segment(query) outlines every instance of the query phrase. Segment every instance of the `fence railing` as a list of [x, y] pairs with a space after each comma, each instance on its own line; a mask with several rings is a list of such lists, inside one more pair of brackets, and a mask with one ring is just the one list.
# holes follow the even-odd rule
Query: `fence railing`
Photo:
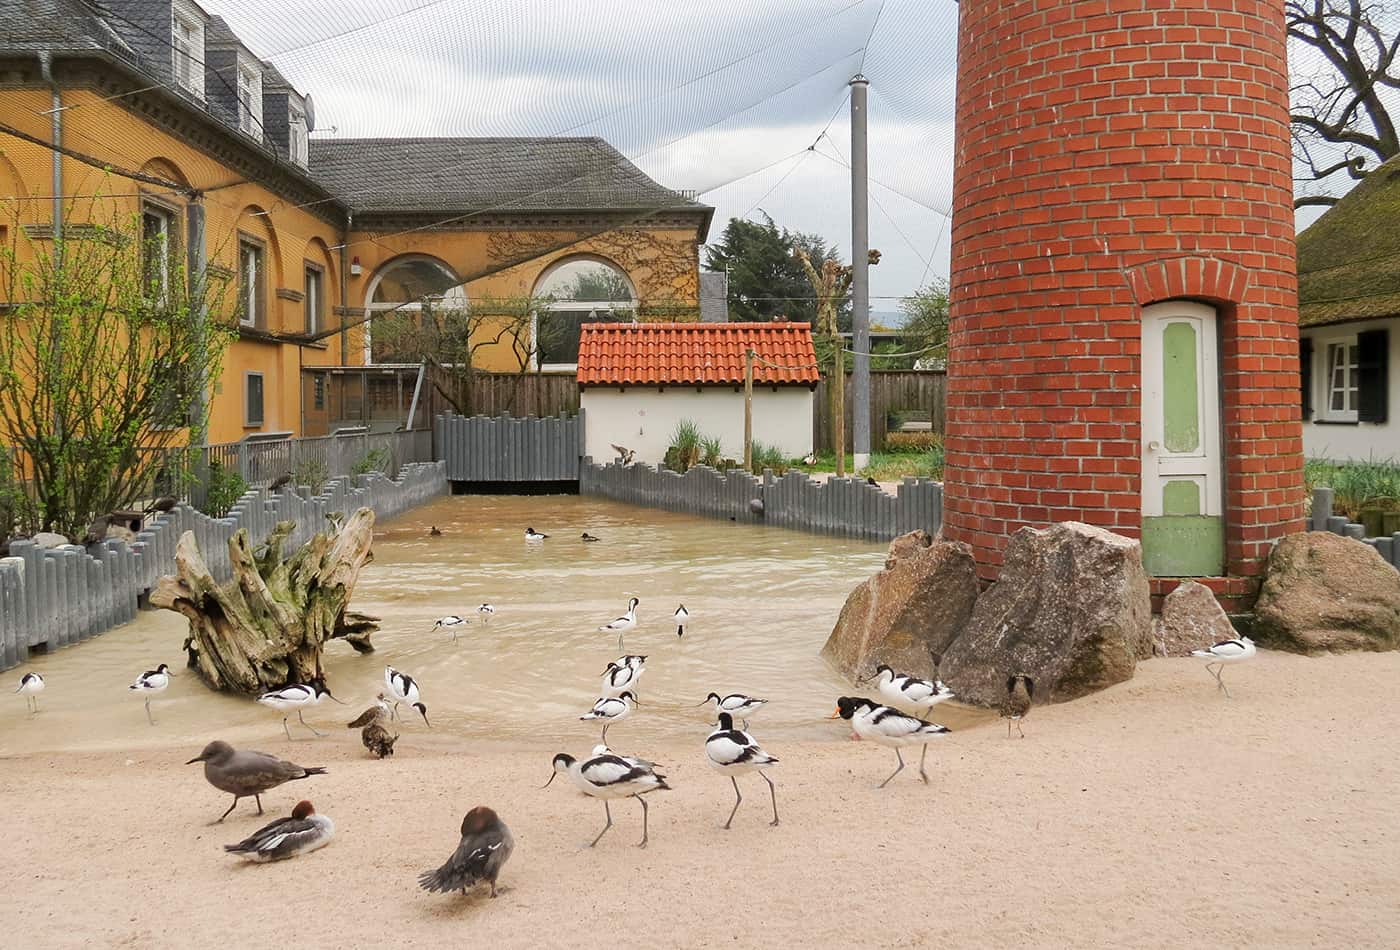
[[1376, 549], [1386, 562], [1400, 570], [1400, 530], [1386, 536], [1367, 537], [1365, 525], [1349, 521], [1345, 516], [1334, 514], [1334, 491], [1326, 486], [1313, 489], [1311, 520], [1311, 530], [1328, 532], [1362, 541]]
[[260, 486], [243, 494], [225, 518], [212, 518], [184, 505], [156, 517], [130, 544], [112, 539], [90, 549], [74, 546], [44, 549], [29, 541], [11, 541], [11, 556], [0, 560], [0, 670], [25, 662], [31, 649], [54, 649], [85, 640], [134, 618], [140, 598], [154, 587], [160, 576], [171, 572], [177, 543], [186, 530], [193, 532], [214, 578], [226, 581], [232, 573], [227, 544], [237, 530], [244, 527], [255, 544], [264, 540], [279, 521], [293, 520], [297, 524], [288, 545], [302, 545], [325, 525], [327, 516], [336, 512], [347, 514], [361, 507], [371, 507], [378, 517], [391, 517], [444, 493], [448, 487], [443, 462], [405, 464], [394, 480], [379, 473], [334, 479], [316, 496], [306, 488], [286, 488], [275, 494]]
[[697, 466], [682, 474], [641, 464], [622, 466], [616, 463], [598, 466], [585, 457], [579, 471], [580, 494], [684, 513], [745, 523], [766, 524], [814, 533], [870, 540], [887, 540], [920, 527], [934, 535], [942, 520], [942, 483], [907, 476], [893, 495], [861, 479], [829, 479], [820, 483], [799, 472], [790, 472], [779, 478], [767, 472], [761, 479], [739, 469], [723, 473], [706, 466]]
[[439, 415], [435, 421], [435, 440], [439, 454], [447, 463], [447, 477], [450, 481], [485, 482], [576, 481], [579, 477], [579, 468], [584, 442], [584, 415], [581, 411], [572, 417], [535, 417]]

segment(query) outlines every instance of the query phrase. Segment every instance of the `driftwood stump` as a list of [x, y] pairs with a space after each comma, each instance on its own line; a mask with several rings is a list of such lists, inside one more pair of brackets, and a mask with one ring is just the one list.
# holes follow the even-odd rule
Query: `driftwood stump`
[[150, 596], [151, 605], [180, 612], [190, 620], [190, 634], [185, 644], [190, 664], [213, 689], [255, 694], [292, 684], [316, 682], [322, 678], [321, 653], [328, 640], [342, 637], [361, 653], [373, 652], [370, 636], [378, 626], [377, 618], [346, 611], [360, 568], [369, 562], [374, 512], [362, 507], [335, 533], [319, 533], [284, 561], [282, 548], [295, 523], [279, 522], [266, 542], [255, 551], [243, 529], [228, 542], [234, 578], [221, 585], [211, 575], [192, 532], [184, 532], [176, 548], [176, 576], [163, 576]]

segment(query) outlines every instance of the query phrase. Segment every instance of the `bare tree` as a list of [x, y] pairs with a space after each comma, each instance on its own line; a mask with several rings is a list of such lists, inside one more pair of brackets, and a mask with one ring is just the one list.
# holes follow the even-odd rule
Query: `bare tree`
[[[1400, 101], [1400, 15], [1383, 0], [1286, 0], [1287, 32], [1291, 42], [1291, 122], [1295, 161], [1299, 170], [1307, 172], [1297, 182], [1323, 182], [1342, 171], [1359, 181], [1372, 167], [1400, 154], [1394, 110]], [[1299, 194], [1294, 207], [1335, 204], [1339, 197], [1323, 193]]]

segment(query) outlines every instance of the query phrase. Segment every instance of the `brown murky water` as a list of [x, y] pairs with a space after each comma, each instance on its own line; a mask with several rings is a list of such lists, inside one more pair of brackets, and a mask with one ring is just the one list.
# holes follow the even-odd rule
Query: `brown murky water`
[[[326, 701], [305, 713], [307, 721], [341, 741], [359, 741], [342, 726], [381, 690], [388, 663], [418, 679], [436, 736], [586, 740], [598, 735], [598, 725], [576, 720], [595, 700], [602, 670], [618, 654], [616, 637], [595, 629], [623, 612], [629, 596], [640, 597], [639, 627], [626, 638], [626, 651], [649, 655], [638, 712], [609, 731], [610, 744], [620, 748], [658, 736], [692, 735], [704, 729], [705, 709], [689, 707], [710, 692], [747, 692], [772, 701], [750, 723], [758, 737], [840, 737], [839, 725], [823, 720], [849, 686], [818, 654], [851, 588], [881, 567], [885, 546], [728, 523], [577, 497], [457, 496], [442, 499], [385, 524], [376, 532], [375, 561], [362, 573], [353, 608], [382, 617], [374, 654], [362, 658], [341, 643], [327, 651], [328, 683], [347, 708]], [[184, 620], [171, 612], [144, 612], [135, 623], [5, 673], [8, 690], [24, 670], [39, 670], [48, 680], [38, 717], [26, 718], [22, 697], [11, 695], [0, 710], [0, 755], [49, 750], [117, 748], [182, 741], [196, 747], [215, 735], [243, 744], [283, 739], [279, 714], [243, 699], [213, 694], [183, 667]], [[152, 705], [158, 725], [148, 726], [140, 699], [126, 688], [137, 674], [164, 661], [182, 673]], [[936, 718], [955, 728], [984, 719], [986, 714], [944, 705]], [[446, 613], [473, 617], [455, 642], [431, 623]], [[682, 601], [692, 616], [685, 635], [678, 639], [670, 615]], [[476, 605], [492, 602], [497, 612], [485, 628], [475, 617]], [[551, 536], [546, 542], [527, 545], [523, 536], [528, 525]], [[311, 738], [292, 716], [293, 736]], [[404, 725], [405, 732], [426, 730], [418, 719]], [[584, 530], [603, 540], [582, 543]], [[432, 524], [445, 534], [430, 538]]]

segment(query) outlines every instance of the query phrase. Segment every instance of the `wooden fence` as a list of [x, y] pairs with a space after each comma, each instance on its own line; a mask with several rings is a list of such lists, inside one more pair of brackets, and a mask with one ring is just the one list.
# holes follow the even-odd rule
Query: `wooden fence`
[[[902, 412], [926, 414], [933, 432], [943, 434], [946, 409], [946, 373], [939, 371], [872, 371], [870, 409], [872, 451], [884, 451], [891, 413]], [[816, 390], [814, 402], [813, 437], [814, 450], [819, 453], [833, 450], [831, 439], [831, 418], [828, 383], [824, 378]], [[852, 389], [852, 374], [848, 373], [845, 386], [846, 410], [845, 430], [849, 451], [854, 425]]]

